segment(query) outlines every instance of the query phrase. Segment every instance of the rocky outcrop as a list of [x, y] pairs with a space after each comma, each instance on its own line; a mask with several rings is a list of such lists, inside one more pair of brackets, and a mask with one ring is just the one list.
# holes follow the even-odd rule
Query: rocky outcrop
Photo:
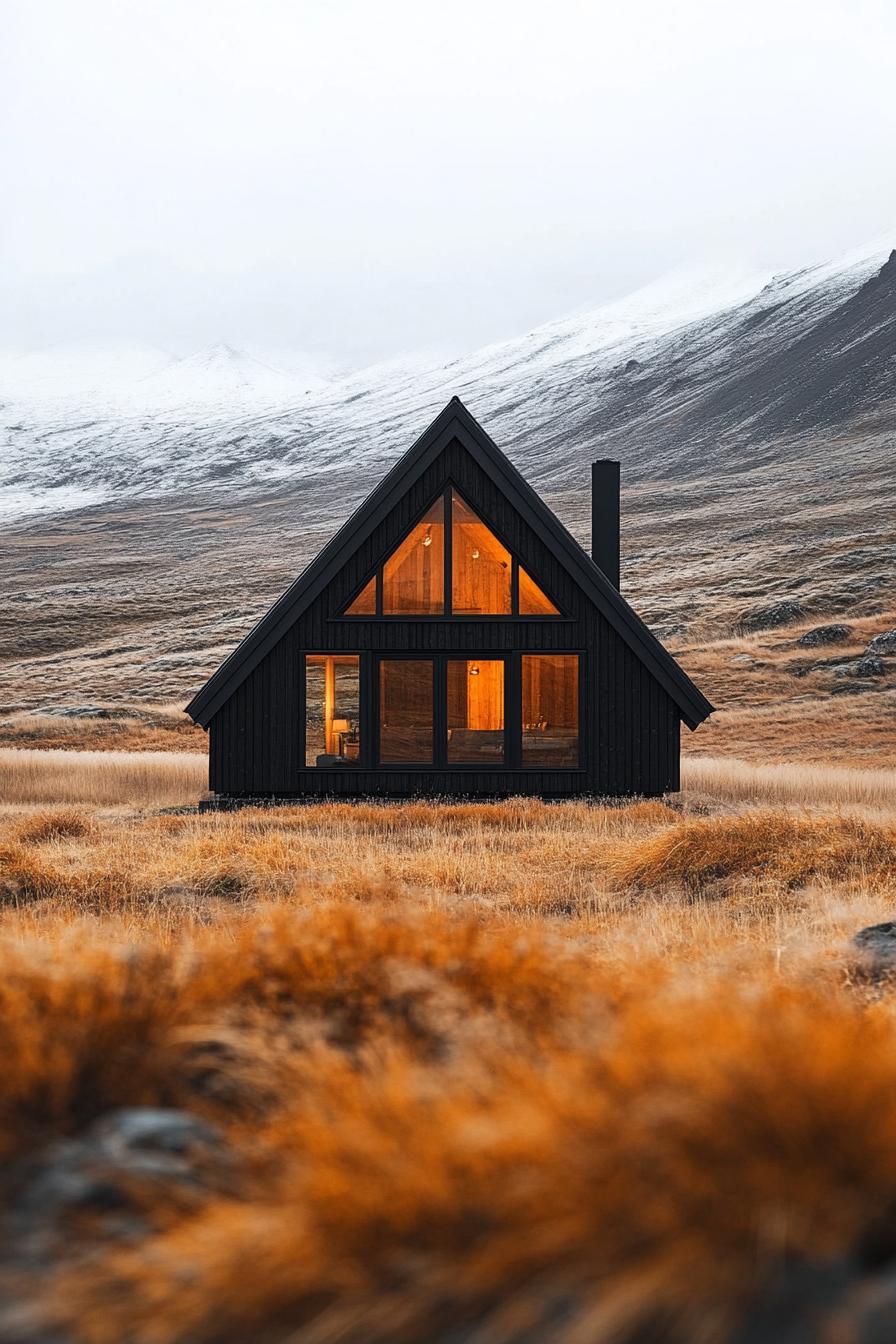
[[874, 636], [870, 642], [866, 651], [869, 654], [882, 655], [896, 654], [896, 630], [889, 630], [891, 631], [882, 632]]
[[809, 629], [795, 641], [799, 646], [812, 648], [839, 644], [845, 642], [850, 636], [850, 628], [842, 624], [830, 624]]
[[806, 617], [806, 609], [799, 601], [792, 599], [782, 599], [773, 603], [748, 610], [741, 616], [740, 623], [742, 629], [747, 632], [753, 632], [783, 627]]
[[835, 676], [842, 677], [876, 678], [885, 675], [886, 667], [882, 659], [872, 655], [865, 655], [859, 660], [841, 665], [835, 669]]
[[861, 953], [867, 969], [878, 973], [883, 972], [896, 971], [896, 921], [889, 921], [860, 929], [852, 938], [852, 945]]
[[[19, 1172], [6, 1173], [14, 1190], [0, 1228], [7, 1260], [11, 1257], [24, 1274], [41, 1272], [42, 1266], [95, 1252], [98, 1244], [138, 1240], [149, 1231], [146, 1211], [160, 1201], [193, 1208], [214, 1193], [234, 1192], [235, 1164], [218, 1130], [185, 1111], [151, 1108], [129, 1108], [108, 1114], [78, 1135], [52, 1144]], [[83, 1223], [84, 1237], [74, 1235]]]

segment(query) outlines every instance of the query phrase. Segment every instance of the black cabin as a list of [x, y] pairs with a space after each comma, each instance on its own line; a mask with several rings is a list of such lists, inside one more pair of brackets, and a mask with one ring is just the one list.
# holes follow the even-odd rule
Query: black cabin
[[713, 708], [619, 593], [619, 467], [614, 461], [593, 464], [593, 559], [583, 550], [456, 397], [438, 417], [192, 700], [186, 711], [210, 733], [210, 787], [220, 800], [338, 797], [656, 795], [679, 788], [679, 723], [695, 728]]

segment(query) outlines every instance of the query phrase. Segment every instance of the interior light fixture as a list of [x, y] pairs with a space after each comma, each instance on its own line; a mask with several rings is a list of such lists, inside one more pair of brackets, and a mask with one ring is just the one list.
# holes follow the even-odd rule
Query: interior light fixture
[[480, 673], [480, 669], [477, 665], [473, 665], [469, 670], [469, 676], [478, 676]]
[[423, 547], [429, 547], [432, 543], [432, 536], [428, 530], [422, 541]]
[[477, 560], [480, 556], [480, 551], [477, 549], [473, 549], [472, 554], [472, 559]]

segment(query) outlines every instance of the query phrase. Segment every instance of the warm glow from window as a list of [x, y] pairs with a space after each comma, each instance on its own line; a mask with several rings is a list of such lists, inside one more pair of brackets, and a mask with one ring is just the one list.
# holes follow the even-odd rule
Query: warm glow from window
[[[560, 616], [559, 610], [523, 567], [518, 564], [518, 601], [514, 603], [514, 558], [480, 517], [452, 487], [450, 494], [451, 525], [449, 546], [446, 526], [447, 491], [441, 495], [383, 564], [381, 573], [369, 580], [344, 611], [344, 616], [377, 617], [377, 580], [382, 584], [382, 616], [442, 616], [448, 614], [446, 608], [450, 588], [450, 614], [459, 617], [499, 616]], [[450, 573], [445, 574], [450, 551]]]
[[535, 583], [523, 567], [519, 565], [518, 578], [519, 590], [518, 597], [519, 605], [518, 609], [520, 615], [560, 615], [559, 611], [542, 590]]
[[523, 655], [522, 660], [522, 760], [526, 767], [576, 767], [579, 763], [579, 660], [577, 655]]
[[447, 759], [449, 763], [486, 764], [502, 764], [504, 759], [504, 660], [470, 660], [450, 659], [447, 665]]
[[452, 496], [452, 610], [454, 615], [510, 615], [512, 610], [511, 585], [511, 554], [454, 490]]
[[431, 660], [393, 659], [380, 662], [380, 762], [385, 763], [430, 764], [433, 759], [433, 664]]
[[305, 655], [305, 767], [338, 768], [358, 765], [360, 760], [359, 705], [359, 657], [355, 655]]
[[444, 571], [444, 502], [441, 496], [400, 545], [385, 562], [383, 569], [383, 615], [414, 615], [443, 614], [445, 598]]
[[346, 609], [345, 615], [376, 615], [376, 580], [374, 576], [365, 586], [350, 605]]

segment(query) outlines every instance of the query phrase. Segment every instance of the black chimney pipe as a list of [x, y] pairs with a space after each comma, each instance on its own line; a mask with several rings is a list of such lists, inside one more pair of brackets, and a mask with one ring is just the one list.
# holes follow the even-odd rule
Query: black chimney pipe
[[592, 463], [592, 558], [615, 588], [619, 589], [620, 569], [620, 462], [611, 460], [600, 460]]

